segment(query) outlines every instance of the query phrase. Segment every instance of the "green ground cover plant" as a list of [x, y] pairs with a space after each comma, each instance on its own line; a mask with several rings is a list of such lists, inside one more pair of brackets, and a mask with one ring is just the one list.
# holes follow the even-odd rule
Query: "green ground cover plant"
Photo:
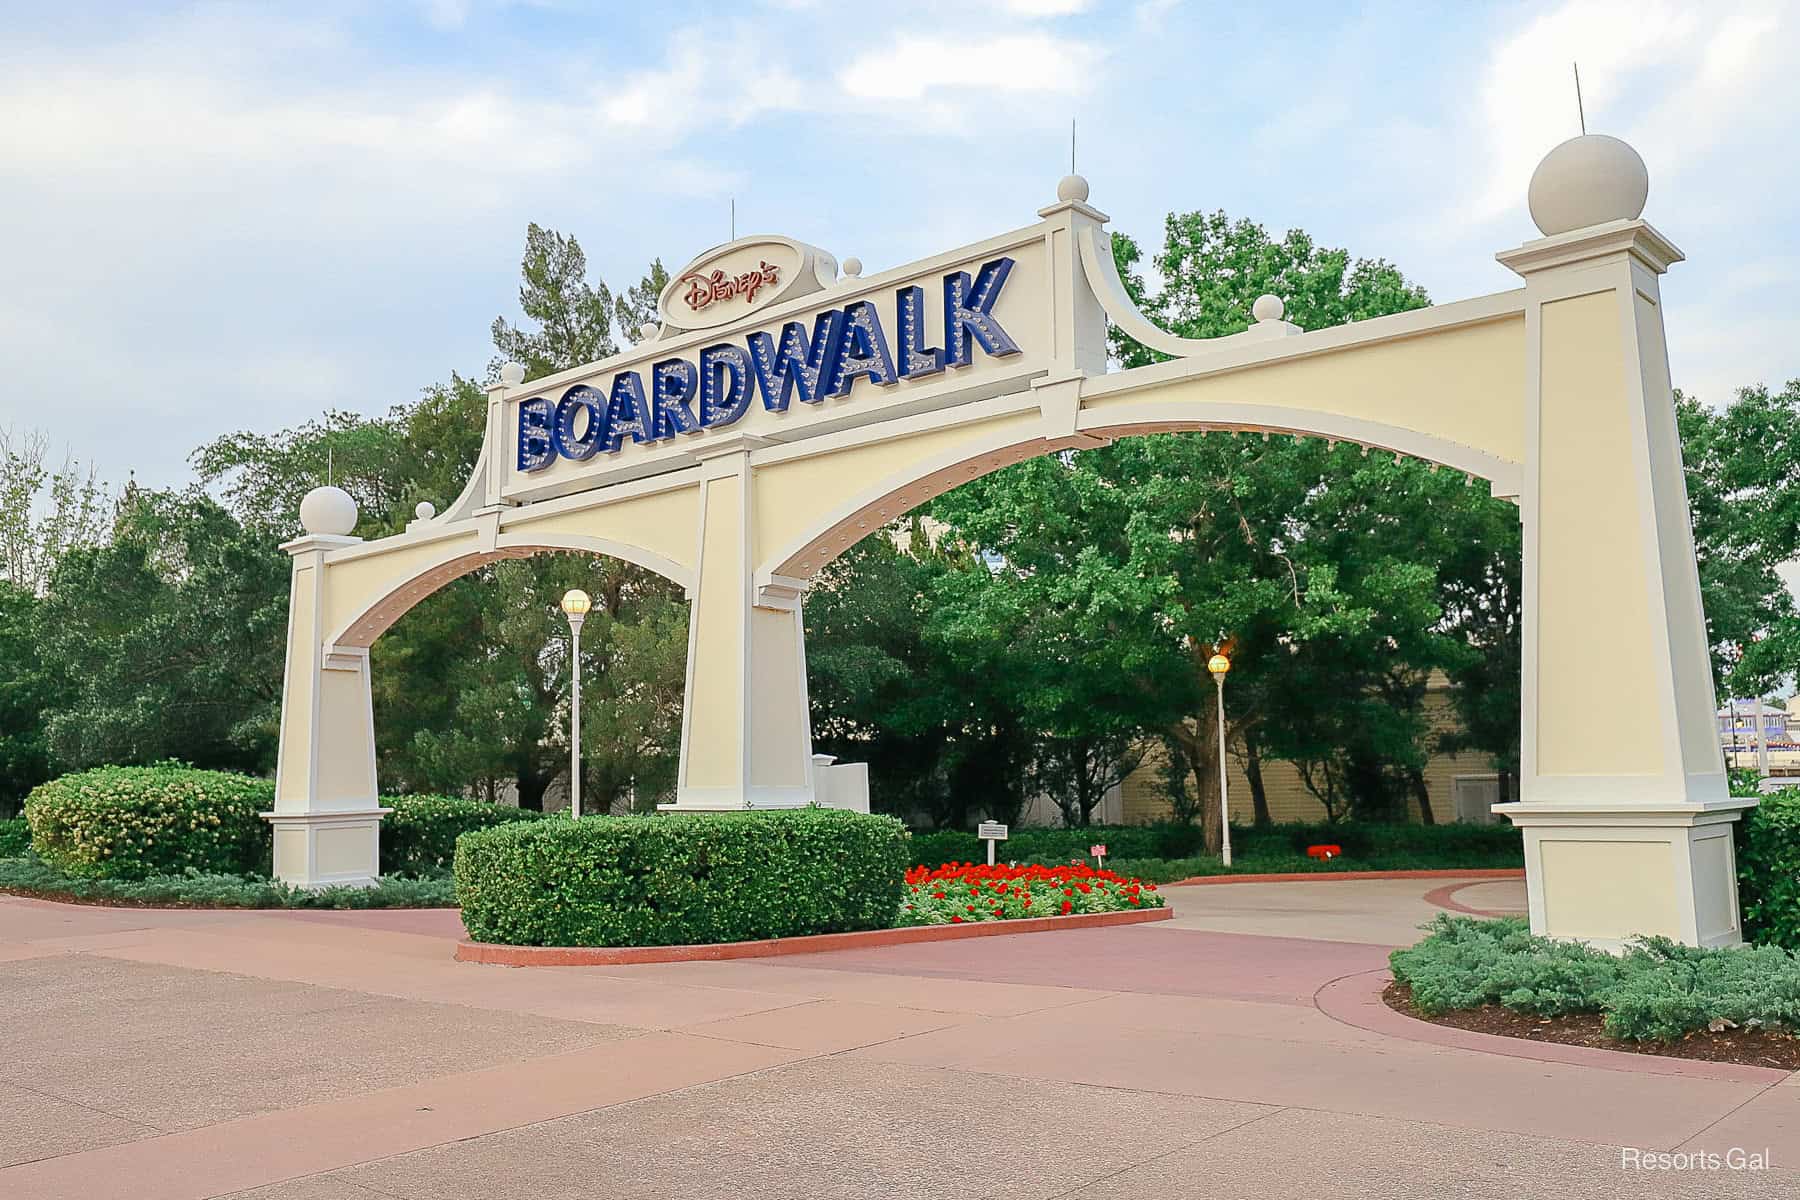
[[294, 888], [268, 878], [238, 874], [211, 874], [192, 869], [180, 874], [156, 875], [138, 879], [94, 878], [68, 875], [27, 852], [17, 857], [0, 856], [0, 892], [86, 903], [164, 907], [305, 908], [352, 909], [398, 907], [452, 907], [455, 903], [453, 884], [448, 877], [422, 879], [384, 875], [373, 888], [336, 887], [316, 890]]
[[508, 824], [465, 834], [458, 841], [454, 864], [456, 890], [468, 931], [476, 940], [517, 945], [612, 946], [717, 943], [889, 927], [896, 921], [908, 858], [908, 833], [894, 818], [810, 807], [786, 811], [592, 818]]
[[1577, 1013], [1599, 1013], [1610, 1036], [1633, 1041], [1669, 1041], [1706, 1029], [1742, 1028], [1789, 1034], [1800, 1028], [1800, 953], [1772, 945], [1714, 949], [1687, 947], [1663, 938], [1638, 939], [1619, 956], [1581, 944], [1535, 937], [1522, 917], [1488, 920], [1440, 914], [1419, 944], [1393, 952], [1389, 960], [1395, 979], [1410, 988], [1413, 1005], [1426, 1016], [1495, 1003], [1512, 1011], [1548, 1017]]

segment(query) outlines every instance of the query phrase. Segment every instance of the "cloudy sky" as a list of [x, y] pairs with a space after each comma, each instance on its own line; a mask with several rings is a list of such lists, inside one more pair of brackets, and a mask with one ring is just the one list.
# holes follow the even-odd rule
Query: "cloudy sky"
[[1395, 262], [1443, 301], [1513, 286], [1491, 255], [1531, 236], [1525, 186], [1541, 153], [1578, 130], [1568, 64], [1580, 60], [1589, 128], [1631, 140], [1650, 166], [1649, 217], [1690, 256], [1664, 282], [1677, 384], [1717, 403], [1738, 385], [1800, 376], [1800, 235], [1791, 69], [1800, 58], [1800, 15], [1794, 4], [1586, 0], [1481, 6], [1068, 0], [600, 4], [563, 0], [437, 0], [244, 5], [0, 1], [0, 423], [41, 428], [108, 479], [181, 484], [193, 446], [230, 429], [278, 430], [334, 406], [377, 413], [452, 371], [483, 371], [492, 317], [515, 314], [517, 263], [528, 220], [576, 234], [609, 284], [634, 281], [654, 255], [672, 267], [725, 237], [732, 196], [741, 232], [785, 233], [880, 269], [1030, 222], [1067, 166], [1069, 119], [1079, 119], [1078, 165], [1116, 227], [1153, 241], [1169, 209], [1217, 208]]

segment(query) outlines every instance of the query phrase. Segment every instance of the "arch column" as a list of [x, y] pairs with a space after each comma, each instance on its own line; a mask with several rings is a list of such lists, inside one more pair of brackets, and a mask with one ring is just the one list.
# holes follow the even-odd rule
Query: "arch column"
[[1548, 237], [1497, 256], [1526, 280], [1526, 469], [1521, 503], [1524, 534], [1523, 672], [1520, 800], [1495, 807], [1524, 830], [1532, 930], [1616, 947], [1636, 934], [1660, 934], [1694, 945], [1727, 945], [1741, 941], [1731, 826], [1753, 801], [1730, 798], [1714, 720], [1714, 693], [1669, 375], [1658, 278], [1682, 254], [1645, 221], [1622, 220]]
[[282, 545], [292, 558], [288, 640], [273, 811], [263, 814], [273, 827], [273, 873], [280, 881], [301, 887], [372, 886], [379, 873], [379, 829], [381, 818], [392, 810], [379, 806], [368, 649], [326, 651], [325, 559], [329, 552], [361, 541], [353, 537], [312, 534]]
[[810, 728], [800, 582], [780, 579], [760, 589], [755, 584], [756, 487], [750, 451], [770, 442], [752, 435], [741, 434], [694, 446], [701, 459], [698, 563], [691, 609], [684, 710], [676, 802], [662, 807], [665, 811], [711, 811], [804, 806], [819, 798]]

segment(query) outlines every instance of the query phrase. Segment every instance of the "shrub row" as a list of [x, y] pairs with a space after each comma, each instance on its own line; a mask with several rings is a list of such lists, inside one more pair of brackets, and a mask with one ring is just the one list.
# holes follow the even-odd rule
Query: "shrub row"
[[[1516, 828], [1507, 825], [1442, 825], [1343, 823], [1291, 823], [1259, 827], [1233, 827], [1234, 858], [1269, 863], [1307, 862], [1306, 847], [1317, 844], [1339, 844], [1346, 860], [1337, 869], [1384, 867], [1514, 867], [1523, 865], [1522, 837]], [[1093, 826], [1085, 828], [1024, 828], [1014, 830], [998, 852], [1007, 859], [1050, 864], [1085, 858], [1091, 843], [1105, 843], [1109, 860], [1195, 860], [1203, 855], [1204, 831], [1198, 825], [1168, 823], [1136, 826]], [[914, 833], [913, 854], [915, 865], [934, 866], [947, 862], [985, 862], [986, 843], [965, 831]], [[1264, 866], [1260, 869], [1296, 869], [1290, 865]]]
[[30, 849], [30, 824], [21, 816], [0, 821], [0, 859], [23, 857]]
[[1426, 1015], [1496, 1003], [1513, 1011], [1543, 1016], [1583, 1013], [1602, 1013], [1608, 1034], [1630, 1040], [1672, 1040], [1722, 1021], [1741, 1028], [1800, 1029], [1800, 954], [1774, 945], [1702, 950], [1659, 938], [1639, 939], [1620, 956], [1579, 944], [1532, 936], [1524, 918], [1485, 920], [1439, 914], [1423, 941], [1390, 955], [1393, 976], [1410, 987], [1414, 1005]]
[[544, 814], [466, 798], [424, 794], [385, 797], [381, 804], [394, 810], [383, 819], [380, 831], [380, 869], [384, 875], [434, 876], [449, 873], [459, 835], [467, 832], [503, 824], [539, 819]]
[[[266, 876], [270, 867], [271, 830], [260, 814], [273, 806], [273, 784], [245, 776], [163, 764], [149, 767], [106, 767], [62, 777], [35, 788], [25, 804], [29, 843], [42, 860], [73, 878], [134, 880], [193, 871], [208, 875]], [[432, 876], [449, 872], [458, 835], [470, 830], [538, 818], [541, 814], [470, 799], [432, 795], [384, 797], [382, 803], [393, 810], [381, 823], [380, 868], [384, 875]], [[5, 833], [0, 829], [0, 857], [7, 856]]]
[[274, 784], [245, 776], [164, 764], [149, 767], [105, 767], [65, 776], [38, 786], [26, 799], [24, 810], [37, 856], [72, 877], [127, 880], [179, 873], [188, 868], [214, 874], [250, 874], [268, 871], [270, 834], [260, 813], [271, 808]]
[[1758, 807], [1747, 812], [1735, 829], [1739, 882], [1739, 901], [1747, 940], [1800, 950], [1800, 787], [1793, 787], [1763, 797]]
[[453, 874], [466, 928], [475, 940], [520, 945], [610, 946], [718, 943], [890, 927], [897, 916], [908, 854], [908, 832], [893, 818], [826, 809], [593, 818], [509, 824], [465, 834], [457, 843]]
[[178, 875], [155, 875], [140, 879], [94, 878], [71, 876], [33, 856], [0, 857], [0, 891], [57, 900], [166, 907], [294, 908], [355, 909], [397, 907], [449, 907], [456, 903], [449, 878], [415, 879], [385, 875], [373, 888], [339, 887], [311, 890], [290, 887], [272, 879], [233, 874], [207, 874], [193, 869]]

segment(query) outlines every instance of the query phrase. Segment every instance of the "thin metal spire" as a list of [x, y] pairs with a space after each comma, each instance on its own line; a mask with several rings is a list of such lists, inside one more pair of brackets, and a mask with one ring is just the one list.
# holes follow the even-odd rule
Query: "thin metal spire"
[[1076, 174], [1076, 120], [1072, 116], [1071, 121], [1070, 148], [1070, 175]]
[[1585, 116], [1582, 98], [1578, 63], [1573, 63], [1575, 89], [1581, 133], [1586, 135]]
[[332, 449], [328, 444], [327, 482], [327, 486], [331, 486], [333, 482], [333, 453]]
[[727, 241], [735, 241], [735, 197], [730, 197], [730, 236]]

